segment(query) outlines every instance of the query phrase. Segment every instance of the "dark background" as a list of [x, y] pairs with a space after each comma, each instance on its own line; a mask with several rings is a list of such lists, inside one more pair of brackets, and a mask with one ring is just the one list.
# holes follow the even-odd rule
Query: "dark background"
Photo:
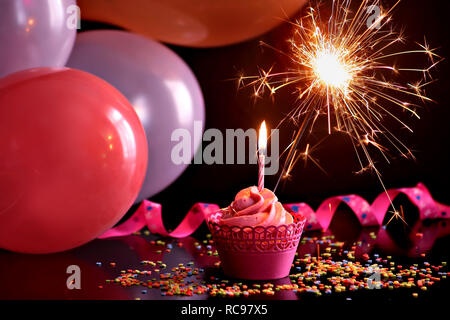
[[[143, 297], [139, 287], [124, 289], [114, 286], [106, 286], [100, 291], [97, 284], [104, 284], [105, 278], [111, 279], [123, 268], [140, 268], [141, 252], [148, 259], [160, 249], [142, 235], [105, 240], [96, 240], [76, 249], [52, 255], [23, 255], [5, 251], [0, 254], [0, 269], [1, 295], [10, 299], [34, 298], [83, 299], [129, 299], [136, 296]], [[241, 74], [256, 74], [259, 67], [267, 68], [275, 62], [282, 68], [285, 60], [272, 51], [258, 46], [261, 40], [277, 47], [286, 45], [285, 41], [290, 35], [291, 29], [287, 23], [254, 40], [232, 46], [210, 49], [195, 49], [171, 46], [191, 67], [200, 83], [204, 94], [206, 111], [206, 128], [217, 128], [223, 131], [228, 128], [258, 128], [263, 118], [273, 128], [292, 107], [295, 97], [289, 89], [280, 91], [275, 101], [265, 98], [253, 103], [250, 90], [237, 91], [236, 81], [227, 81]], [[385, 124], [412, 149], [417, 157], [416, 161], [407, 160], [394, 156], [390, 165], [376, 157], [378, 167], [388, 188], [411, 186], [423, 181], [438, 201], [450, 204], [448, 183], [450, 173], [448, 140], [450, 136], [448, 99], [449, 95], [449, 63], [445, 61], [432, 73], [439, 81], [428, 88], [426, 93], [437, 102], [429, 103], [419, 110], [421, 121], [416, 120], [404, 113], [403, 118], [416, 131], [412, 135], [390, 120]], [[371, 174], [357, 175], [358, 163], [349, 138], [335, 134], [326, 139], [314, 155], [326, 170], [327, 175], [310, 163], [305, 169], [301, 163], [295, 168], [292, 180], [277, 190], [278, 197], [284, 202], [306, 201], [314, 208], [328, 196], [347, 193], [357, 193], [371, 200], [383, 190], [377, 178]], [[151, 200], [162, 203], [166, 226], [173, 229], [195, 202], [214, 202], [223, 206], [229, 204], [237, 190], [257, 183], [257, 165], [191, 165], [177, 181]], [[412, 298], [410, 289], [389, 291], [362, 291], [324, 296], [319, 299], [301, 296], [306, 303], [302, 307], [295, 303], [270, 303], [274, 314], [279, 315], [281, 311], [304, 315], [310, 312], [321, 318], [328, 309], [335, 316], [340, 311], [348, 315], [365, 316], [370, 312], [381, 316], [399, 312], [404, 316], [417, 310], [445, 311], [448, 293], [448, 281], [443, 281], [426, 292], [420, 292], [420, 299]], [[403, 0], [394, 13], [395, 24], [405, 28], [405, 34], [411, 42], [423, 42], [424, 35], [432, 47], [439, 47], [438, 53], [444, 57], [449, 57], [450, 1]], [[398, 220], [394, 220], [387, 228], [395, 246], [389, 249], [377, 242], [372, 250], [393, 255], [397, 263], [422, 263], [424, 259], [408, 258], [407, 254], [415, 245], [410, 242], [409, 233], [416, 234]], [[360, 239], [367, 239], [374, 229], [361, 229], [354, 215], [349, 215], [347, 211], [338, 210], [330, 228], [337, 241], [347, 240], [347, 245], [351, 247]], [[59, 272], [74, 262], [82, 267], [86, 286], [79, 296], [72, 292], [68, 295], [64, 285], [67, 274]], [[128, 304], [124, 306], [128, 316], [140, 306], [148, 309], [152, 307], [160, 308], [168, 318], [171, 312], [179, 314], [180, 305], [173, 302], [147, 301], [148, 304]], [[437, 264], [448, 260], [449, 235], [437, 240], [426, 260]], [[174, 266], [188, 258], [195, 259], [186, 251], [198, 238], [185, 238], [186, 244], [174, 254], [165, 256], [165, 261]], [[426, 221], [417, 231], [435, 235], [448, 227], [448, 221], [441, 220], [433, 223]], [[417, 210], [410, 205], [405, 207], [406, 219], [410, 226], [416, 225], [412, 220], [419, 218]], [[290, 143], [293, 127], [285, 126], [282, 130], [281, 147]], [[40, 303], [28, 308], [20, 308], [12, 304], [15, 313], [30, 310], [35, 314], [41, 305], [47, 312], [49, 305]], [[318, 124], [315, 136], [309, 138], [312, 143], [326, 135], [326, 124]], [[82, 30], [115, 27], [97, 23], [83, 21]], [[150, 290], [146, 299], [161, 298], [159, 290]], [[102, 303], [102, 316], [106, 310], [119, 311], [116, 300], [110, 309]], [[266, 186], [273, 189], [277, 176], [266, 179]], [[73, 311], [84, 310], [61, 300]], [[117, 261], [117, 268], [108, 267], [110, 261]], [[401, 61], [407, 63], [415, 58], [407, 58]], [[227, 303], [237, 303], [236, 300], [223, 300]], [[97, 261], [103, 261], [103, 266], [98, 268]], [[393, 4], [393, 0], [385, 3], [386, 7]], [[218, 305], [218, 299], [209, 302]], [[317, 232], [308, 236], [320, 236]]]
[[[256, 75], [259, 67], [266, 69], [274, 63], [281, 68], [286, 60], [274, 51], [260, 46], [260, 40], [280, 48], [286, 48], [286, 39], [290, 37], [293, 28], [286, 22], [279, 27], [262, 36], [246, 42], [230, 46], [207, 49], [197, 49], [168, 45], [187, 62], [197, 77], [204, 95], [206, 116], [206, 128], [217, 128], [223, 132], [229, 128], [258, 128], [262, 120], [266, 120], [271, 128], [275, 127], [295, 103], [295, 96], [291, 89], [279, 90], [274, 101], [269, 97], [253, 101], [251, 89], [237, 90], [237, 77], [241, 74]], [[390, 165], [379, 156], [375, 156], [376, 165], [383, 175], [383, 180], [387, 188], [414, 186], [419, 182], [423, 182], [439, 202], [448, 203], [450, 168], [450, 156], [448, 141], [450, 137], [448, 100], [450, 96], [449, 62], [444, 60], [433, 72], [433, 77], [439, 81], [426, 88], [426, 94], [436, 102], [423, 104], [418, 111], [422, 119], [416, 119], [405, 113], [401, 117], [414, 131], [413, 135], [393, 121], [386, 121], [386, 126], [413, 150], [417, 160], [407, 160], [393, 153]], [[371, 200], [384, 190], [375, 175], [368, 173], [361, 175], [353, 174], [360, 169], [351, 141], [345, 135], [333, 134], [323, 141], [314, 156], [328, 173], [326, 174], [310, 162], [306, 167], [300, 162], [294, 169], [292, 179], [278, 188], [277, 195], [282, 202], [307, 202], [315, 207], [328, 196], [355, 192]], [[163, 204], [164, 216], [166, 226], [172, 228], [176, 226], [195, 202], [212, 202], [224, 206], [229, 204], [238, 190], [257, 183], [257, 165], [191, 165], [178, 180], [151, 200]], [[424, 36], [432, 48], [439, 48], [437, 53], [444, 58], [449, 56], [450, 1], [403, 0], [394, 11], [394, 25], [404, 30], [408, 41], [404, 47], [408, 49], [418, 49], [414, 42], [424, 43]], [[281, 127], [280, 148], [287, 147], [295, 127], [287, 125]], [[313, 142], [327, 136], [326, 124], [319, 124], [309, 141]], [[83, 21], [82, 30], [112, 27], [106, 25]], [[401, 62], [409, 66], [417, 64], [416, 56], [402, 58]], [[278, 176], [266, 177], [266, 187], [273, 189]], [[421, 79], [420, 74], [411, 74], [411, 82]], [[395, 1], [383, 1], [384, 7], [390, 7]], [[419, 67], [425, 66], [424, 61], [420, 61]], [[297, 16], [305, 15], [303, 10]], [[300, 149], [304, 151], [304, 143]]]

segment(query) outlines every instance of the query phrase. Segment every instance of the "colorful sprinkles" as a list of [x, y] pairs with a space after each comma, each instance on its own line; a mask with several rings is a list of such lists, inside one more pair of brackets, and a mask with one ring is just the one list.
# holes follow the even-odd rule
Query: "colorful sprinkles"
[[[356, 256], [357, 247], [362, 245], [361, 241], [354, 243], [350, 248], [346, 249], [343, 242], [335, 241], [333, 236], [324, 236], [320, 237], [302, 237], [301, 245], [310, 246], [316, 248], [315, 253], [296, 254], [289, 278], [282, 284], [274, 282], [258, 283], [242, 281], [233, 282], [229, 279], [212, 276], [206, 277], [202, 268], [196, 267], [194, 262], [181, 263], [177, 265], [169, 267], [162, 261], [153, 261], [147, 260], [141, 261], [141, 268], [122, 270], [116, 278], [105, 282], [108, 284], [126, 287], [138, 286], [142, 287], [141, 295], [146, 295], [149, 290], [159, 290], [162, 296], [190, 296], [206, 294], [215, 297], [245, 297], [257, 295], [274, 296], [277, 292], [288, 291], [299, 295], [306, 294], [318, 296], [373, 289], [392, 290], [403, 288], [411, 290], [412, 297], [417, 298], [420, 294], [446, 278], [450, 275], [446, 268], [447, 262], [434, 265], [424, 260], [425, 254], [420, 255], [422, 261], [408, 265], [401, 264], [393, 260], [391, 256], [382, 256], [376, 253], [371, 254], [365, 253]], [[211, 265], [211, 274], [222, 274], [219, 269], [220, 265], [210, 234], [205, 241], [193, 243], [196, 253], [202, 257], [206, 253], [212, 259], [216, 259]], [[150, 242], [162, 248], [154, 251], [158, 253], [164, 252], [170, 253], [175, 246], [179, 248], [183, 246], [182, 242], [167, 243], [161, 240]], [[372, 281], [368, 281], [375, 272], [379, 276]], [[116, 263], [110, 262], [109, 267], [115, 267]], [[97, 266], [102, 267], [101, 263], [97, 261]]]

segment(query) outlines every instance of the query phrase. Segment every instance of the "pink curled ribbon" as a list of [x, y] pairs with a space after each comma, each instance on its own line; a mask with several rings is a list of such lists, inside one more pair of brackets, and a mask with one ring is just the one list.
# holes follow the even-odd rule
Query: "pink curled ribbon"
[[[376, 226], [382, 225], [384, 217], [387, 213], [391, 203], [399, 194], [404, 194], [419, 209], [419, 216], [420, 220], [443, 218], [447, 220], [450, 216], [450, 207], [434, 201], [428, 189], [420, 182], [416, 187], [408, 188], [392, 189], [380, 194], [371, 205], [363, 198], [355, 194], [341, 196], [337, 196], [326, 199], [315, 212], [311, 207], [304, 203], [284, 204], [286, 210], [303, 214], [306, 218], [305, 231], [318, 230], [327, 230], [338, 207], [341, 203], [345, 203], [354, 213], [363, 227]], [[161, 205], [150, 201], [144, 200], [133, 215], [126, 221], [120, 225], [109, 230], [98, 238], [102, 239], [130, 235], [147, 226], [150, 232], [166, 237], [181, 238], [189, 236], [199, 228], [207, 216], [216, 212], [220, 209], [217, 204], [198, 203], [193, 206], [176, 229], [169, 233], [163, 225]]]
[[163, 224], [162, 217], [162, 209], [160, 204], [145, 200], [144, 200], [133, 215], [126, 221], [120, 225], [111, 229], [97, 238], [102, 239], [114, 237], [118, 237], [130, 235], [140, 230], [144, 227], [147, 226], [150, 232], [166, 237], [181, 238], [187, 237], [197, 230], [208, 215], [217, 212], [220, 208], [215, 204], [197, 203], [192, 207], [179, 225], [174, 231], [170, 232], [167, 231]]

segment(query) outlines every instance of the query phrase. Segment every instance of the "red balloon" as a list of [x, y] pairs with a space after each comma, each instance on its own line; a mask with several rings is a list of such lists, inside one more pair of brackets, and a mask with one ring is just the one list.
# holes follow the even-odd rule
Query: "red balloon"
[[0, 248], [27, 253], [47, 253], [61, 251], [79, 246], [97, 237], [118, 222], [132, 204], [139, 191], [145, 175], [147, 164], [147, 144], [144, 130], [133, 108], [122, 94], [106, 82], [86, 72], [70, 69], [37, 68], [15, 73], [0, 80]]

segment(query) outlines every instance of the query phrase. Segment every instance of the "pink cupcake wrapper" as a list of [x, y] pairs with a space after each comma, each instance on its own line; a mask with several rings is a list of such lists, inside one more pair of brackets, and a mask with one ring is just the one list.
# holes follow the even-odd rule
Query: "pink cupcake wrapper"
[[289, 225], [271, 226], [244, 227], [220, 225], [217, 222], [220, 217], [220, 212], [216, 212], [206, 217], [207, 223], [212, 235], [220, 257], [223, 269], [226, 275], [230, 277], [251, 280], [264, 280], [284, 278], [289, 275], [290, 270], [302, 233], [306, 220], [304, 216], [298, 213], [294, 213], [294, 223]]

